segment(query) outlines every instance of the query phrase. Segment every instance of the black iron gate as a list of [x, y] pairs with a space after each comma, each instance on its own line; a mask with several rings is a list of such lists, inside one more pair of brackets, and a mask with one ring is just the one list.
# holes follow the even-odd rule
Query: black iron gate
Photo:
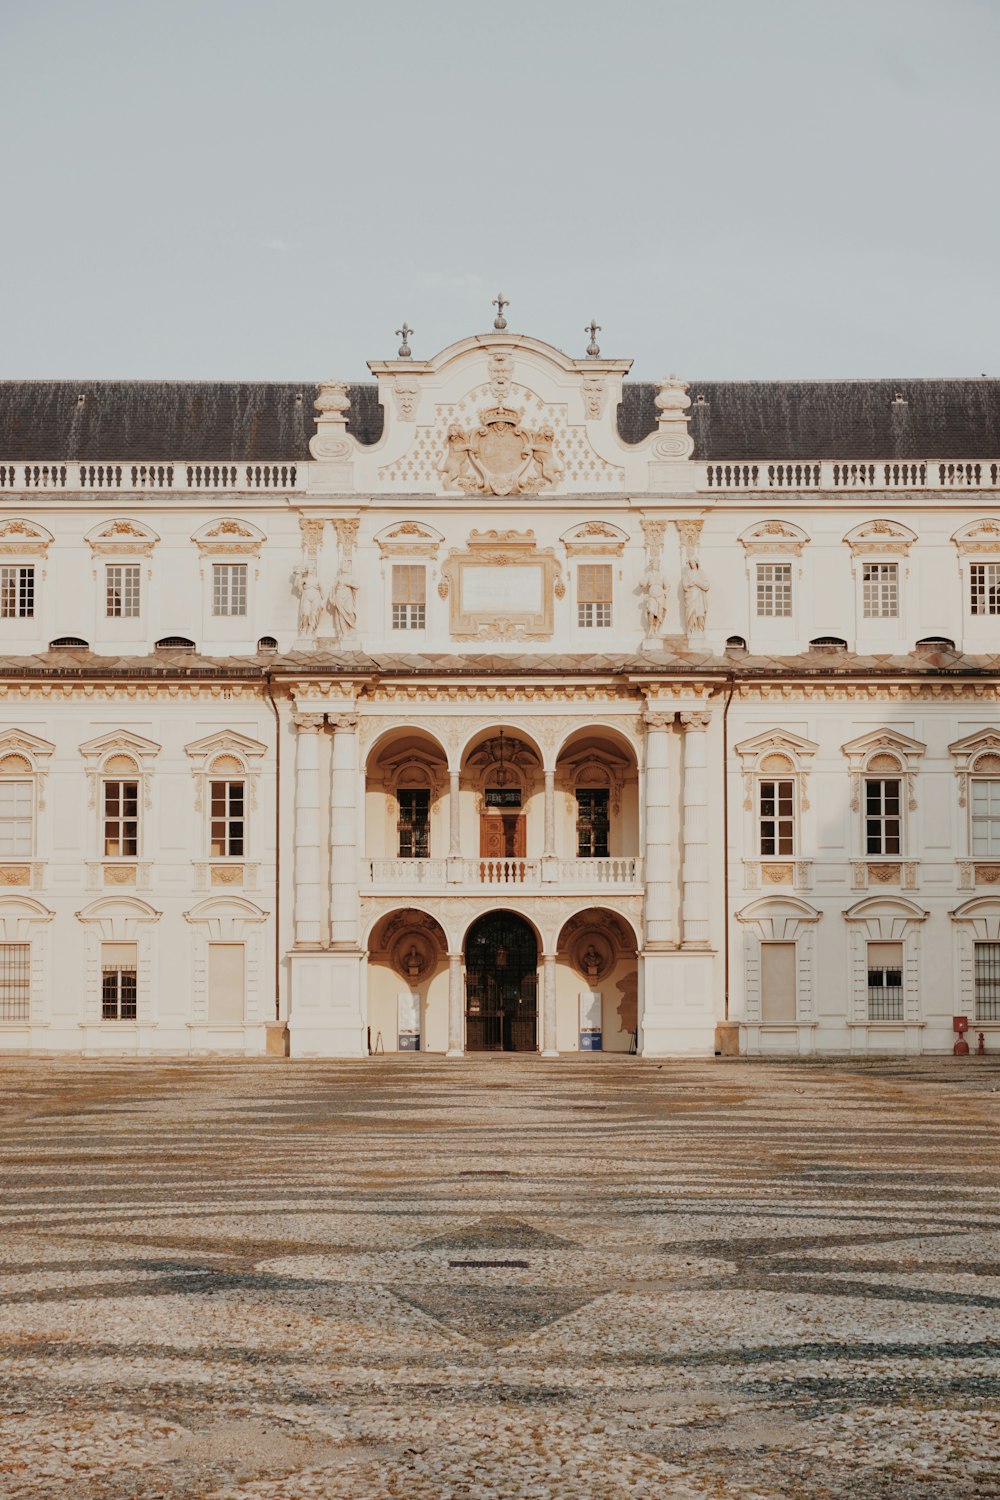
[[511, 913], [498, 912], [485, 915], [471, 928], [466, 945], [466, 1050], [534, 1051], [537, 1047], [537, 945], [533, 931], [523, 919]]

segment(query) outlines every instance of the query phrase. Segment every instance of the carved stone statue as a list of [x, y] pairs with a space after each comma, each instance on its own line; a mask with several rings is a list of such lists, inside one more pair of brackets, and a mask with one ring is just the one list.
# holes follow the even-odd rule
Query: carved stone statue
[[709, 586], [701, 572], [697, 558], [689, 557], [683, 572], [682, 583], [686, 630], [687, 634], [701, 634], [705, 629], [707, 614], [707, 599]]
[[354, 580], [350, 561], [346, 560], [342, 563], [329, 597], [328, 604], [338, 639], [342, 640], [355, 634], [357, 622], [357, 597], [359, 585]]
[[641, 581], [641, 587], [645, 596], [644, 604], [646, 620], [646, 639], [658, 639], [662, 634], [665, 625], [668, 600], [668, 588], [662, 576], [657, 570], [649, 568]]
[[318, 629], [323, 607], [323, 596], [318, 583], [314, 564], [310, 561], [299, 565], [293, 571], [293, 588], [299, 598], [298, 632], [299, 638], [314, 638]]

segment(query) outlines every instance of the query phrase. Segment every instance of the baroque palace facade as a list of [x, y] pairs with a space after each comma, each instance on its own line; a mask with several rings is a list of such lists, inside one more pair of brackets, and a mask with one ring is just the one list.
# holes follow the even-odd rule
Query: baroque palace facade
[[993, 380], [774, 383], [628, 382], [629, 361], [603, 357], [595, 340], [580, 359], [507, 329], [502, 298], [494, 329], [419, 360], [407, 341], [361, 385], [7, 382], [0, 394], [0, 1049], [121, 1054], [277, 1053], [350, 1057], [383, 1050], [634, 1050], [648, 1054], [901, 1052], [950, 1050], [956, 1013], [1000, 1047], [1000, 382]]

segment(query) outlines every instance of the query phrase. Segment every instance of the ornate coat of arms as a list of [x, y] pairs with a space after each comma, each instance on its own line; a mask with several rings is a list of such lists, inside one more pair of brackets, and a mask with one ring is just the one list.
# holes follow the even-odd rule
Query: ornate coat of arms
[[545, 487], [556, 483], [561, 476], [553, 451], [554, 433], [548, 426], [533, 432], [520, 426], [523, 413], [503, 406], [480, 412], [480, 425], [471, 431], [454, 426], [449, 427], [444, 461], [438, 466], [446, 490], [462, 489], [465, 493], [502, 496], [537, 493]]

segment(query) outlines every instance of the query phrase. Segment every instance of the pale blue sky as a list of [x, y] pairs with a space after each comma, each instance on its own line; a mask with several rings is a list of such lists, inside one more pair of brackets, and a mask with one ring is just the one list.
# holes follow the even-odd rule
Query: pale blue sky
[[1000, 373], [999, 0], [590, 0], [339, 3], [326, 0], [0, 0], [0, 377], [366, 378], [365, 360], [395, 353], [394, 329], [407, 317], [418, 356], [490, 326], [498, 288], [510, 298], [509, 324], [582, 356], [586, 321], [597, 316], [604, 354], [634, 357], [636, 377], [749, 378]]

